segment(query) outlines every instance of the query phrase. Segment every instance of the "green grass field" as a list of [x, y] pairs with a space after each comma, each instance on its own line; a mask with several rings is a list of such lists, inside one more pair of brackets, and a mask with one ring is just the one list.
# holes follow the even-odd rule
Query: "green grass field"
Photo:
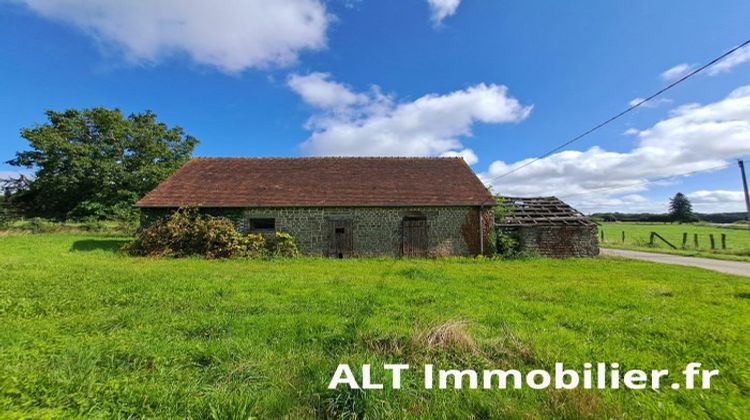
[[[723, 227], [700, 224], [630, 223], [623, 222], [601, 223], [600, 232], [604, 230], [604, 241], [601, 246], [615, 248], [639, 250], [693, 256], [742, 261], [750, 261], [750, 231], [737, 226]], [[657, 232], [675, 246], [676, 250], [657, 238], [653, 246], [649, 245], [650, 232]], [[682, 248], [683, 233], [689, 233], [686, 248]], [[721, 234], [726, 235], [726, 249], [721, 249]], [[715, 249], [711, 250], [710, 234], [714, 235]], [[694, 247], [694, 234], [698, 234], [698, 248]], [[625, 232], [625, 243], [622, 242], [622, 232]]]
[[[401, 418], [405, 417], [616, 418], [673, 417], [748, 418], [750, 406], [750, 279], [696, 269], [616, 259], [490, 261], [465, 259], [433, 260], [329, 260], [313, 259], [253, 261], [161, 260], [126, 257], [116, 252], [123, 238], [64, 234], [0, 235], [0, 417], [110, 417], [275, 418], [280, 417]], [[418, 371], [425, 362], [444, 368], [550, 369], [556, 361], [578, 369], [583, 362], [619, 362], [625, 368], [681, 370], [688, 362], [697, 361], [721, 372], [710, 390], [530, 390], [426, 390], [418, 385]], [[383, 379], [382, 363], [409, 363], [415, 371], [405, 372], [404, 389], [371, 391], [327, 390], [327, 385], [338, 363], [374, 364], [376, 376]], [[425, 340], [433, 327], [459, 321], [448, 336]]]

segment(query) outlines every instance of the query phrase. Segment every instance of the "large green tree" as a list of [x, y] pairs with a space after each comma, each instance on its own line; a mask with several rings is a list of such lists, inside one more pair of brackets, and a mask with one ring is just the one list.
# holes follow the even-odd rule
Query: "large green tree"
[[669, 207], [671, 220], [682, 223], [695, 221], [696, 218], [692, 211], [692, 206], [688, 198], [682, 193], [678, 192], [674, 197], [670, 199], [670, 203]]
[[13, 194], [13, 201], [25, 215], [60, 219], [97, 217], [101, 218], [126, 216], [133, 213], [132, 204], [187, 161], [198, 141], [193, 137], [185, 134], [181, 127], [170, 127], [158, 120], [153, 112], [136, 113], [125, 117], [119, 109], [92, 108], [80, 110], [67, 110], [63, 112], [46, 111], [48, 122], [39, 126], [21, 129], [21, 136], [29, 142], [30, 150], [18, 152], [8, 164], [35, 169], [35, 175], [24, 189]]

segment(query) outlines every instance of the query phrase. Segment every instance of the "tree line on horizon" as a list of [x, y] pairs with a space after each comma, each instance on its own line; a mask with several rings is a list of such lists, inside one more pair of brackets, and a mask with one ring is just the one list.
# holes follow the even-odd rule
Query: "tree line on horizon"
[[715, 213], [711, 214], [701, 213], [693, 213], [692, 206], [687, 196], [679, 192], [669, 200], [669, 212], [661, 214], [649, 213], [624, 213], [616, 212], [594, 213], [590, 217], [607, 222], [643, 222], [676, 223], [690, 223], [702, 221], [704, 222], [728, 224], [737, 222], [746, 221], [747, 214], [742, 212], [726, 213]]

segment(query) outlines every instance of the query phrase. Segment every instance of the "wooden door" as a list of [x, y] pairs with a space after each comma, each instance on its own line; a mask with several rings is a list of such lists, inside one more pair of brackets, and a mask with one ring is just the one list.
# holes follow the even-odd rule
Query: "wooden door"
[[405, 219], [402, 224], [403, 230], [402, 251], [404, 256], [424, 256], [428, 255], [428, 224], [426, 220], [422, 219], [413, 220]]
[[343, 219], [339, 220], [330, 219], [329, 222], [329, 251], [328, 256], [334, 258], [350, 258], [353, 254], [353, 246], [352, 221]]

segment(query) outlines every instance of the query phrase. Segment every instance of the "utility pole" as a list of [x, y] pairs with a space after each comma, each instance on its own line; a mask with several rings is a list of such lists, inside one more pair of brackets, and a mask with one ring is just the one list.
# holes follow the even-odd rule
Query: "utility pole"
[[748, 186], [746, 174], [743, 160], [739, 159], [738, 162], [742, 177], [744, 192], [745, 201], [747, 213], [748, 226], [750, 230], [750, 196], [748, 193]]

